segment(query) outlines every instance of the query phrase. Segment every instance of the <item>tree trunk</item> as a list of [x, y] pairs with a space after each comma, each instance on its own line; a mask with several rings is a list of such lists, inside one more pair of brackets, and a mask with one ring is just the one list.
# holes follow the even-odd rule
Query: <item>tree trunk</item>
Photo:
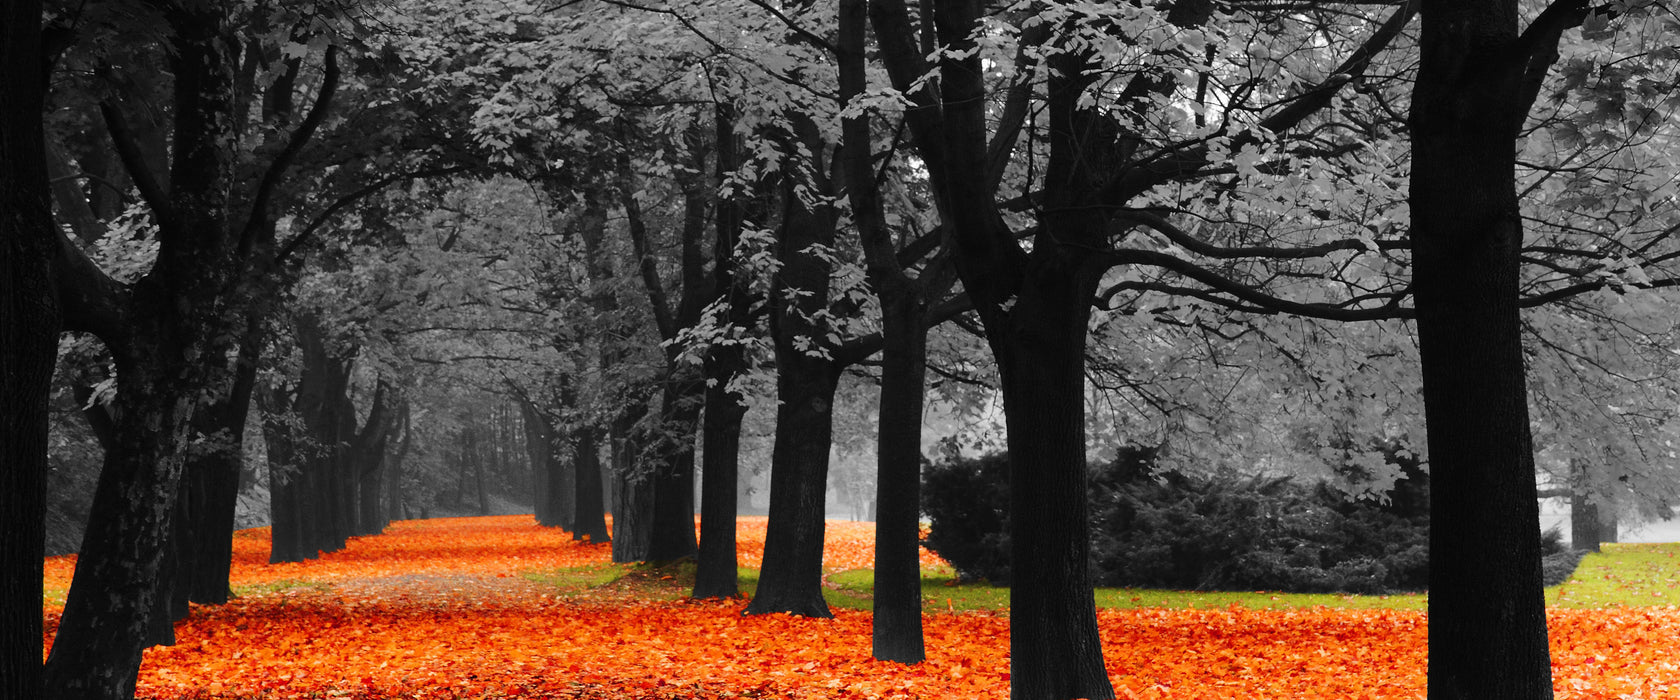
[[191, 536], [179, 581], [192, 603], [221, 605], [228, 601], [232, 543], [241, 471], [244, 466], [244, 438], [262, 341], [262, 321], [250, 313], [234, 373], [232, 390], [223, 401], [208, 406], [197, 415], [197, 432], [210, 440], [212, 448], [189, 457], [186, 468], [186, 498], [191, 519], [186, 530]]
[[271, 563], [314, 559], [322, 552], [341, 550], [347, 537], [344, 506], [348, 467], [344, 429], [345, 391], [350, 377], [346, 366], [329, 352], [323, 333], [313, 318], [300, 317], [294, 325], [302, 366], [290, 413], [300, 420], [294, 425], [282, 415], [273, 416], [265, 433], [270, 447], [270, 473], [284, 472], [278, 484], [271, 485], [273, 514]]
[[301, 468], [297, 446], [298, 436], [283, 418], [284, 397], [280, 391], [263, 394], [268, 398], [264, 407], [264, 440], [267, 447], [271, 517], [271, 547], [270, 564], [305, 560], [306, 556], [304, 550], [302, 494], [307, 491], [306, 477]]
[[0, 8], [0, 102], [8, 106], [0, 115], [0, 478], [0, 568], [0, 698], [32, 698], [43, 697], [41, 601], [48, 432], [48, 400], [61, 318], [52, 272], [58, 235], [52, 218], [43, 150], [44, 69], [40, 42], [42, 5], [38, 0], [22, 0]]
[[[489, 515], [489, 506], [487, 495], [485, 473], [485, 464], [489, 455], [484, 455], [482, 449], [475, 454], [474, 465], [474, 478], [479, 516]], [[485, 443], [493, 452], [496, 448], [496, 441], [492, 432], [491, 439]]]
[[663, 390], [659, 433], [654, 439], [656, 447], [650, 454], [654, 460], [654, 499], [648, 558], [653, 561], [670, 561], [695, 557], [697, 553], [693, 499], [694, 485], [695, 439], [704, 398], [705, 384], [691, 371], [680, 368], [673, 359], [669, 368], [672, 372]]
[[651, 475], [637, 472], [644, 463], [637, 457], [643, 449], [640, 432], [634, 428], [648, 410], [645, 399], [638, 398], [614, 420], [609, 433], [614, 492], [613, 521], [613, 561], [622, 563], [646, 561], [651, 541], [652, 531], [653, 485]]
[[[879, 398], [875, 500], [858, 492], [856, 517], [878, 518], [875, 533], [873, 655], [876, 659], [912, 663], [924, 661], [919, 558], [921, 431], [926, 363], [926, 331], [924, 325], [928, 287], [923, 279], [911, 279], [900, 266], [892, 237], [887, 229], [873, 164], [873, 136], [868, 109], [843, 120], [843, 160], [847, 195], [866, 258], [866, 272], [879, 297], [882, 310], [882, 362]], [[867, 85], [867, 0], [841, 0], [838, 18], [838, 70], [841, 100], [847, 103], [863, 95]], [[879, 502], [880, 516], [869, 512], [871, 502]], [[938, 277], [930, 270], [924, 270], [923, 278]]]
[[1571, 462], [1573, 481], [1572, 487], [1569, 491], [1570, 517], [1570, 537], [1572, 549], [1599, 552], [1604, 539], [1601, 527], [1600, 509], [1590, 493], [1591, 483], [1589, 476], [1590, 465], [1586, 460], [1576, 459]]
[[795, 353], [778, 353], [778, 410], [771, 469], [770, 503], [761, 577], [756, 593], [746, 610], [746, 614], [785, 613], [814, 617], [832, 617], [822, 593], [822, 567], [826, 489], [832, 433], [832, 404], [840, 372], [828, 361]]
[[605, 523], [602, 470], [596, 432], [588, 427], [576, 431], [574, 444], [575, 486], [577, 517], [573, 532], [574, 538], [587, 540], [593, 543], [608, 542], [612, 540]]
[[1039, 265], [1024, 285], [1006, 330], [991, 342], [1002, 376], [1011, 470], [1011, 547], [1013, 579], [1010, 591], [1012, 698], [1113, 698], [1113, 691], [1104, 669], [1088, 567], [1089, 556], [1084, 413], [1084, 346], [1090, 300], [1096, 281], [1074, 251], [1063, 251], [1061, 256], [1034, 255]]
[[1411, 114], [1413, 153], [1411, 196], [1413, 279], [1431, 467], [1431, 525], [1429, 697], [1433, 700], [1552, 697], [1544, 599], [1541, 585], [1540, 534], [1518, 309], [1518, 255], [1523, 235], [1515, 184], [1516, 136], [1526, 114], [1521, 86], [1526, 60], [1514, 61], [1518, 15], [1515, 0], [1487, 2], [1426, 2], [1422, 12], [1421, 55]]
[[408, 518], [407, 510], [402, 483], [403, 479], [403, 465], [412, 443], [410, 405], [405, 397], [399, 404], [397, 423], [400, 427], [401, 439], [397, 447], [386, 455], [387, 475], [385, 481], [387, 500], [383, 525], [388, 525], [392, 520]]
[[[704, 448], [702, 459], [701, 529], [698, 545], [696, 578], [692, 596], [696, 598], [732, 598], [738, 596], [737, 520], [740, 429], [746, 410], [742, 395], [728, 388], [745, 363], [742, 350], [736, 345], [717, 344], [709, 349], [702, 364], [706, 383], [702, 428]], [[724, 317], [731, 328], [742, 326], [749, 322], [749, 305], [744, 288], [736, 283], [734, 252], [743, 224], [743, 208], [736, 196], [720, 197], [715, 204], [712, 287], [716, 300], [729, 305]], [[740, 159], [732, 107], [721, 102], [713, 109], [716, 150], [714, 158], [714, 185], [720, 186], [738, 169]]]
[[692, 598], [732, 598], [739, 595], [736, 529], [738, 459], [741, 424], [747, 409], [738, 393], [728, 390], [728, 380], [735, 370], [714, 368], [712, 359], [708, 359], [708, 376], [711, 380], [707, 389], [703, 418], [704, 448], [702, 459], [701, 529], [699, 539], [696, 576]]
[[556, 496], [561, 490], [551, 480], [555, 459], [554, 450], [555, 430], [531, 400], [521, 398], [520, 405], [522, 414], [526, 450], [531, 467], [534, 500], [533, 511], [540, 526], [558, 526], [568, 530], [571, 524], [562, 519]]
[[925, 657], [922, 625], [920, 559], [920, 483], [922, 420], [926, 358], [926, 332], [923, 319], [923, 305], [915, 294], [882, 292], [884, 340], [879, 403], [878, 465], [877, 469], [874, 591], [873, 654], [876, 659], [919, 664]]
[[802, 201], [798, 193], [803, 187], [815, 192], [833, 192], [834, 186], [826, 177], [830, 165], [821, 159], [829, 149], [816, 125], [807, 118], [794, 117], [790, 135], [810, 156], [810, 165], [780, 179], [783, 212], [775, 252], [780, 265], [770, 298], [770, 330], [776, 352], [778, 409], [771, 468], [770, 507], [760, 585], [746, 612], [750, 614], [782, 612], [819, 617], [831, 616], [821, 592], [824, 523], [829, 459], [832, 442], [833, 399], [842, 366], [832, 360], [834, 330], [821, 318], [830, 311], [830, 265], [822, 252], [834, 245], [837, 213], [831, 205]]

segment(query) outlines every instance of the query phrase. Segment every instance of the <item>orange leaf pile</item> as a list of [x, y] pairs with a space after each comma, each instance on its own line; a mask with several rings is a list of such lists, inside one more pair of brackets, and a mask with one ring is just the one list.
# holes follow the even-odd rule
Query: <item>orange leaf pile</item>
[[[1008, 696], [1007, 614], [933, 614], [925, 619], [929, 661], [914, 667], [870, 660], [870, 615], [841, 609], [830, 621], [783, 616], [740, 616], [741, 602], [661, 602], [586, 594], [571, 596], [502, 572], [604, 561], [605, 546], [572, 543], [568, 537], [541, 532], [523, 518], [401, 523], [388, 536], [358, 539], [349, 550], [307, 564], [267, 567], [245, 556], [236, 575], [246, 580], [308, 579], [333, 582], [330, 591], [299, 589], [246, 597], [222, 607], [199, 607], [177, 628], [179, 644], [147, 651], [139, 680], [139, 697], [163, 700], [222, 698], [493, 699], [522, 698], [703, 699], [749, 697], [804, 698], [1003, 698]], [[1108, 671], [1121, 698], [1422, 698], [1425, 690], [1426, 616], [1410, 611], [1328, 609], [1263, 611], [1235, 607], [1223, 610], [1106, 610], [1098, 613]], [[1569, 700], [1680, 697], [1680, 667], [1669, 653], [1680, 646], [1680, 608], [1617, 608], [1605, 610], [1556, 610], [1550, 616], [1557, 697]], [[867, 550], [866, 526], [830, 523], [831, 530], [852, 537], [829, 567], [852, 568], [869, 563], [847, 559]]]

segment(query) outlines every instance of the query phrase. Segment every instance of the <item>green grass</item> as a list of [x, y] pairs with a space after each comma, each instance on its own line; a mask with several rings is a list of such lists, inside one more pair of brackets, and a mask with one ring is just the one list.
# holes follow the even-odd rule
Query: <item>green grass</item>
[[[1680, 605], [1680, 543], [1661, 544], [1606, 544], [1603, 553], [1587, 555], [1571, 578], [1562, 585], [1546, 588], [1548, 604], [1555, 607], [1590, 608]], [[1096, 605], [1106, 609], [1150, 608], [1203, 609], [1225, 608], [1234, 604], [1253, 609], [1337, 608], [1427, 610], [1428, 596], [1423, 593], [1380, 595], [1310, 594], [1267, 592], [1222, 592], [1100, 588], [1095, 591]], [[1009, 589], [981, 583], [958, 583], [950, 573], [923, 573], [922, 590], [926, 612], [1007, 609]], [[830, 574], [827, 578], [830, 605], [869, 610], [873, 586], [873, 572], [861, 569]]]
[[[1228, 607], [1233, 604], [1256, 609], [1284, 609], [1320, 607], [1357, 608], [1424, 609], [1428, 597], [1420, 594], [1365, 596], [1330, 594], [1297, 594], [1270, 592], [1212, 592], [1106, 588], [1098, 588], [1095, 593], [1097, 607], [1108, 609], [1153, 608], [1207, 609]], [[922, 583], [924, 610], [928, 612], [959, 612], [979, 610], [1002, 610], [1009, 607], [1009, 588], [980, 583], [960, 583], [951, 575], [924, 573]], [[870, 570], [860, 569], [832, 574], [826, 578], [833, 592], [846, 596], [840, 606], [868, 610], [872, 599], [873, 575]], [[831, 605], [836, 605], [835, 596], [829, 596]]]
[[324, 592], [331, 590], [330, 584], [302, 579], [285, 579], [273, 581], [232, 587], [232, 593], [234, 598], [277, 594], [297, 590]]
[[1572, 577], [1563, 584], [1547, 590], [1548, 605], [1569, 608], [1590, 608], [1680, 605], [1680, 543], [1658, 544], [1605, 544], [1601, 553], [1588, 554], [1582, 561]]
[[630, 566], [617, 564], [601, 564], [537, 572], [526, 572], [523, 577], [537, 583], [549, 585], [565, 591], [582, 591], [607, 585], [620, 580], [630, 572]]
[[[1670, 544], [1606, 544], [1603, 553], [1587, 555], [1569, 581], [1546, 590], [1548, 604], [1556, 607], [1589, 608], [1680, 605], [1680, 543]], [[1180, 591], [1102, 588], [1095, 590], [1097, 607], [1117, 609], [1141, 608], [1214, 609], [1236, 605], [1254, 609], [1337, 608], [1426, 610], [1427, 594], [1363, 595]], [[527, 579], [553, 587], [562, 595], [616, 594], [659, 600], [678, 600], [687, 597], [694, 582], [695, 564], [687, 560], [664, 564], [600, 564], [523, 574]], [[981, 583], [959, 583], [950, 570], [922, 572], [922, 589], [925, 612], [1000, 611], [1009, 608], [1009, 589]], [[862, 610], [872, 609], [874, 572], [865, 568], [827, 574], [822, 590], [831, 608]], [[283, 580], [234, 588], [235, 596], [265, 595], [301, 589], [321, 591], [331, 589], [328, 584], [302, 580]], [[751, 598], [760, 580], [757, 569], [738, 569], [740, 593]], [[63, 604], [65, 590], [45, 590], [45, 602]]]

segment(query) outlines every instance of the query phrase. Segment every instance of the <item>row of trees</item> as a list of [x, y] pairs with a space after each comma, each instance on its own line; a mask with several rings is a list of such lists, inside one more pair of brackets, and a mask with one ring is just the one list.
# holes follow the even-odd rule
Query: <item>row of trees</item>
[[[697, 558], [696, 597], [736, 595], [734, 540], [743, 422], [750, 406], [775, 413], [764, 573], [748, 613], [829, 614], [821, 596], [822, 525], [838, 393], [850, 373], [878, 384], [875, 656], [909, 663], [922, 659], [916, 493], [930, 409], [981, 417], [1001, 394], [1013, 498], [1012, 683], [1016, 698], [1108, 698], [1087, 568], [1086, 460], [1094, 442], [1159, 444], [1163, 462], [1317, 462], [1356, 491], [1382, 492], [1398, 478], [1384, 450], [1427, 453], [1432, 477], [1431, 697], [1540, 697], [1549, 692], [1536, 510], [1536, 451], [1571, 467], [1557, 479], [1588, 500], [1637, 497], [1661, 509], [1674, 390], [1660, 288], [1670, 286], [1674, 60], [1658, 3], [1599, 11], [1565, 0], [1522, 16], [1516, 1], [1367, 3], [1180, 0], [1097, 6], [1034, 2], [844, 0], [836, 5], [744, 3], [328, 3], [281, 7], [111, 1], [88, 6], [14, 2], [1, 31], [7, 112], [1, 139], [5, 291], [5, 483], [8, 536], [1, 691], [23, 697], [128, 697], [144, 644], [166, 640], [180, 601], [225, 601], [227, 539], [248, 406], [257, 397], [274, 473], [275, 560], [308, 557], [380, 527], [398, 508], [380, 505], [416, 436], [450, 434], [464, 476], [470, 432], [447, 430], [427, 402], [450, 393], [499, 394], [517, 403], [539, 520], [600, 542], [610, 495], [615, 560]], [[50, 349], [61, 329], [97, 336], [114, 372], [92, 365], [88, 414], [107, 458], [71, 596], [43, 677], [35, 600]], [[698, 468], [702, 528], [692, 527]]]

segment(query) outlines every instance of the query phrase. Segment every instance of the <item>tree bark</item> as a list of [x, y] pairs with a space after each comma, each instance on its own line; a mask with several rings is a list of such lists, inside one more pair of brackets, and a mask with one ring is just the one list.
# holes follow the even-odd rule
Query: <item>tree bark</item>
[[246, 424], [255, 383], [262, 338], [262, 320], [252, 313], [246, 317], [247, 324], [234, 370], [232, 389], [224, 400], [199, 411], [197, 432], [209, 440], [213, 448], [189, 458], [186, 468], [186, 496], [191, 519], [186, 530], [191, 536], [179, 583], [192, 603], [223, 605], [228, 601], [232, 543], [241, 471], [244, 465], [244, 440]]
[[747, 409], [738, 394], [727, 389], [735, 370], [722, 368], [709, 356], [707, 361], [709, 382], [702, 425], [704, 445], [701, 474], [701, 529], [699, 538], [695, 584], [691, 595], [695, 598], [733, 598], [739, 596], [736, 528], [738, 462], [741, 424]]
[[832, 617], [822, 593], [822, 570], [827, 472], [832, 438], [832, 403], [840, 374], [830, 361], [803, 355], [800, 351], [778, 352], [778, 410], [771, 469], [770, 504], [760, 581], [746, 614], [787, 613], [811, 617]]
[[[872, 646], [875, 659], [919, 664], [925, 657], [921, 603], [919, 495], [926, 350], [927, 281], [940, 275], [925, 269], [923, 279], [912, 279], [902, 268], [884, 218], [873, 163], [873, 134], [867, 109], [843, 121], [845, 183], [852, 214], [865, 254], [867, 275], [880, 300], [882, 317], [881, 379], [878, 412], [876, 503], [880, 514], [866, 513], [876, 521]], [[840, 98], [843, 104], [863, 95], [866, 85], [867, 0], [842, 0], [839, 13], [838, 32]]]
[[680, 368], [673, 359], [668, 368], [672, 373], [663, 389], [660, 434], [654, 437], [655, 448], [649, 454], [655, 461], [650, 467], [654, 474], [653, 507], [648, 559], [652, 561], [672, 561], [697, 556], [697, 548], [693, 499], [694, 487], [695, 438], [703, 405], [705, 385], [693, 371]]
[[40, 42], [42, 5], [38, 0], [22, 0], [0, 8], [0, 103], [7, 106], [0, 114], [0, 330], [0, 435], [0, 533], [0, 629], [0, 697], [33, 698], [44, 696], [41, 654], [42, 625], [41, 602], [48, 433], [48, 400], [61, 318], [53, 274], [58, 234], [53, 222], [44, 151], [43, 113], [46, 82]]
[[[701, 519], [695, 584], [691, 595], [695, 598], [733, 598], [739, 595], [737, 543], [738, 478], [741, 423], [747, 411], [742, 396], [729, 387], [744, 365], [744, 354], [737, 345], [718, 343], [709, 348], [702, 364], [706, 383], [702, 424]], [[750, 318], [746, 290], [737, 283], [734, 253], [743, 225], [743, 208], [736, 195], [720, 197], [715, 205], [712, 286], [715, 301], [727, 304], [723, 317], [731, 329], [745, 325]], [[741, 166], [732, 106], [720, 102], [714, 110], [715, 148], [713, 185], [719, 187]]]
[[1410, 202], [1413, 278], [1431, 468], [1431, 527], [1429, 697], [1433, 700], [1552, 697], [1544, 599], [1541, 585], [1540, 534], [1518, 309], [1518, 256], [1523, 234], [1515, 183], [1516, 137], [1527, 112], [1521, 84], [1528, 61], [1519, 54], [1515, 0], [1435, 1], [1423, 4], [1421, 54], [1410, 121], [1413, 149]]
[[[801, 202], [789, 176], [783, 182], [784, 215], [776, 252], [781, 264], [772, 294], [771, 331], [776, 349], [778, 409], [771, 468], [770, 508], [760, 585], [746, 612], [750, 614], [781, 612], [817, 617], [832, 616], [821, 593], [824, 524], [827, 478], [832, 440], [833, 400], [841, 368], [830, 356], [829, 330], [818, 315], [829, 308], [829, 267], [820, 249], [833, 245], [836, 220], [832, 207]], [[824, 146], [814, 136], [814, 124], [796, 118], [794, 127], [814, 155], [824, 152]], [[824, 165], [818, 155], [809, 176], [820, 180]], [[827, 182], [809, 182], [815, 192], [832, 191]]]
[[1599, 506], [1590, 493], [1591, 483], [1589, 476], [1590, 463], [1578, 458], [1571, 461], [1571, 469], [1573, 480], [1572, 488], [1568, 490], [1570, 510], [1570, 537], [1572, 549], [1600, 552], [1604, 540]]
[[621, 563], [646, 561], [652, 537], [653, 475], [637, 472], [642, 463], [637, 457], [643, 448], [635, 426], [648, 411], [644, 397], [639, 397], [613, 421], [608, 434], [613, 488], [613, 561]]
[[593, 543], [612, 542], [605, 522], [602, 468], [600, 459], [597, 432], [590, 428], [576, 430], [574, 445], [575, 485], [577, 516], [573, 531], [574, 539], [585, 539]]

